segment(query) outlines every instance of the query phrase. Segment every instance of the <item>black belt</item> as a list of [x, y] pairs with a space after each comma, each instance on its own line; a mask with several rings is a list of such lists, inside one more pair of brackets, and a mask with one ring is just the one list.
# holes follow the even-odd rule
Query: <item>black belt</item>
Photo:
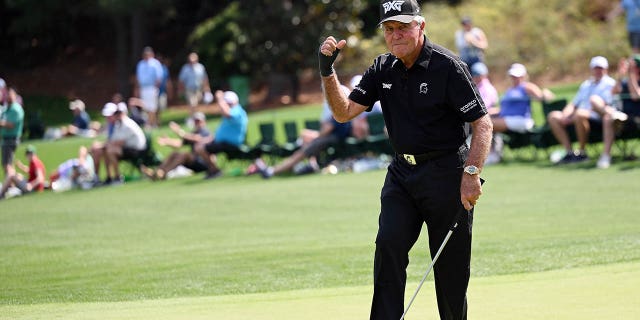
[[438, 150], [416, 155], [408, 154], [395, 154], [400, 158], [406, 162], [411, 165], [415, 165], [439, 158], [445, 155], [450, 154], [457, 152], [457, 150]]

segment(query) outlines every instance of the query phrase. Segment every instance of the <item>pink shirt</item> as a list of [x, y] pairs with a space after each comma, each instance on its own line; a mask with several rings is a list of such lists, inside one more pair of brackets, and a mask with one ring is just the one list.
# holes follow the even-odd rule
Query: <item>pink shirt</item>
[[477, 85], [478, 90], [484, 102], [487, 109], [489, 109], [496, 106], [498, 102], [498, 94], [496, 89], [487, 78], [483, 78]]

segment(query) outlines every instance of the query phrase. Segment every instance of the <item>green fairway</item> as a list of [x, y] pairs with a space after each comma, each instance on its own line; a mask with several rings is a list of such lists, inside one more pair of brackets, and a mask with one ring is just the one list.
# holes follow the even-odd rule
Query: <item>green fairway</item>
[[[0, 317], [19, 318], [106, 319], [149, 318], [164, 319], [274, 319], [278, 318], [333, 319], [367, 318], [370, 298], [373, 253], [379, 206], [378, 200], [385, 171], [277, 178], [265, 181], [258, 177], [226, 177], [206, 182], [199, 176], [156, 183], [142, 180], [120, 186], [57, 194], [49, 193], [0, 201]], [[525, 319], [600, 319], [597, 315], [637, 313], [637, 304], [624, 302], [638, 295], [640, 252], [640, 201], [635, 195], [640, 177], [640, 166], [632, 162], [617, 164], [608, 170], [595, 170], [591, 164], [562, 167], [547, 166], [545, 162], [525, 163], [512, 162], [486, 168], [483, 176], [487, 181], [475, 215], [470, 300], [472, 312], [480, 319], [513, 319], [509, 310], [528, 314]], [[429, 262], [424, 233], [412, 251], [407, 291], [409, 298]], [[412, 314], [435, 318], [433, 290], [429, 284], [423, 290]]]
[[[516, 319], [546, 320], [551, 319], [608, 319], [615, 313], [614, 319], [633, 319], [640, 311], [640, 306], [637, 299], [640, 294], [640, 263], [631, 263], [538, 273], [486, 277], [473, 279], [469, 293], [470, 312], [469, 317], [473, 319], [501, 320]], [[22, 306], [0, 306], [0, 319], [164, 319], [248, 319], [261, 320], [294, 319], [321, 320], [366, 319], [371, 295], [371, 288], [364, 286], [309, 290], [301, 290], [270, 293], [137, 301], [114, 303], [83, 303], [49, 304]], [[438, 319], [432, 282], [427, 282], [407, 316], [412, 319]], [[411, 283], [406, 296], [412, 295], [415, 284]]]

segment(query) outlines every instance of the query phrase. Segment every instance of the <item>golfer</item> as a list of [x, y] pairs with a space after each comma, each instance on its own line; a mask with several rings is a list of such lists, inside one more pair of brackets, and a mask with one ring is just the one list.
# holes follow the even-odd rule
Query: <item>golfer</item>
[[[467, 319], [466, 293], [470, 274], [471, 237], [473, 208], [482, 193], [479, 175], [489, 150], [492, 133], [491, 121], [466, 65], [450, 51], [429, 41], [424, 34], [425, 20], [420, 14], [420, 7], [415, 0], [387, 0], [380, 3], [381, 27], [390, 53], [379, 55], [364, 73], [361, 81], [348, 97], [342, 92], [333, 64], [340, 50], [345, 47], [347, 41], [328, 36], [319, 49], [319, 64], [325, 96], [337, 121], [349, 121], [365, 111], [370, 111], [374, 103], [380, 100], [390, 140], [396, 155], [390, 164], [381, 194], [381, 207], [374, 262], [374, 291], [370, 319], [399, 319], [403, 313], [408, 253], [418, 238], [423, 224], [427, 225], [431, 255], [434, 256], [456, 217], [459, 223], [434, 268], [435, 286], [441, 319]], [[466, 144], [467, 132], [466, 123], [470, 123], [473, 133], [470, 149]]]

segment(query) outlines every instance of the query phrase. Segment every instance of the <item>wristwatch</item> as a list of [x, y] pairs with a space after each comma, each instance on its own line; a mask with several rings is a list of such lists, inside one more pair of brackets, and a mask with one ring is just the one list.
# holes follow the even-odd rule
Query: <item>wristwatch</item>
[[473, 165], [469, 165], [464, 167], [464, 171], [466, 174], [473, 175], [477, 175], [480, 173], [480, 169], [477, 167]]

